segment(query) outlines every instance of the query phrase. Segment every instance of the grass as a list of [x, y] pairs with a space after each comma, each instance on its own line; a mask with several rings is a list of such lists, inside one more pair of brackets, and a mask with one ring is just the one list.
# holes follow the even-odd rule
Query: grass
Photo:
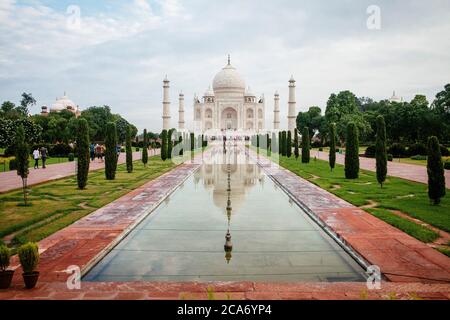
[[[425, 166], [427, 166], [427, 160], [414, 160], [410, 158], [400, 158], [402, 159], [395, 158], [394, 161], [395, 162], [411, 164]], [[444, 162], [448, 159], [450, 159], [450, 157], [442, 157], [442, 161]]]
[[[431, 205], [427, 193], [427, 185], [406, 180], [394, 177], [389, 177], [382, 189], [376, 179], [376, 174], [373, 172], [361, 170], [359, 179], [353, 180], [345, 179], [344, 170], [344, 166], [337, 164], [335, 170], [331, 173], [328, 162], [320, 160], [313, 160], [308, 164], [302, 164], [300, 159], [280, 157], [280, 164], [285, 168], [343, 199], [357, 206], [362, 206], [367, 205], [373, 202], [377, 204], [377, 208], [389, 210], [397, 210], [402, 212], [438, 228], [445, 231], [450, 232], [450, 201], [448, 196], [443, 198], [441, 204], [438, 206]], [[417, 225], [417, 227], [405, 222], [400, 223], [399, 219], [386, 215], [386, 212], [378, 211], [377, 214], [392, 222], [397, 224], [399, 228], [405, 232], [417, 237], [422, 237], [428, 239], [432, 238], [430, 232], [425, 236], [421, 226]], [[415, 229], [413, 232], [411, 228]]]
[[31, 207], [22, 207], [18, 205], [22, 202], [22, 191], [14, 191], [0, 195], [0, 238], [16, 233], [13, 238], [13, 244], [19, 244], [31, 241], [38, 241], [69, 225], [90, 213], [100, 208], [175, 167], [171, 161], [163, 161], [158, 157], [151, 157], [146, 169], [140, 161], [134, 162], [134, 171], [130, 174], [126, 173], [126, 164], [119, 165], [115, 181], [107, 181], [104, 176], [104, 169], [90, 172], [87, 190], [81, 190], [77, 189], [75, 177], [70, 177], [36, 186], [31, 187], [30, 194]]
[[[46, 161], [46, 166], [50, 165], [55, 164], [68, 162], [68, 157], [48, 157]], [[9, 171], [9, 161], [15, 157], [0, 157], [0, 172], [5, 172]], [[29, 162], [29, 167], [32, 168], [34, 167], [34, 161], [31, 156]], [[40, 158], [39, 163], [40, 168], [42, 168], [42, 161]]]

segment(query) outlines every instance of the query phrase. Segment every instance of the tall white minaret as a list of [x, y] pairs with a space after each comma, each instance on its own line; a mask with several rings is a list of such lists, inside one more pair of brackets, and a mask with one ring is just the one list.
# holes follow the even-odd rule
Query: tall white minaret
[[292, 132], [293, 133], [296, 126], [296, 92], [295, 94], [296, 86], [295, 84], [296, 82], [294, 79], [292, 75], [289, 81], [289, 92], [288, 113], [288, 130]]
[[279, 130], [280, 128], [280, 114], [279, 103], [280, 99], [279, 94], [276, 90], [274, 97], [274, 130]]
[[163, 96], [163, 117], [162, 115], [163, 121], [163, 129], [168, 130], [172, 129], [171, 128], [171, 124], [170, 105], [170, 98], [169, 94], [170, 82], [167, 77], [167, 74], [163, 82], [163, 87], [164, 91]]
[[184, 94], [181, 92], [179, 95], [179, 121], [178, 126], [180, 131], [185, 129], [185, 125], [184, 108]]

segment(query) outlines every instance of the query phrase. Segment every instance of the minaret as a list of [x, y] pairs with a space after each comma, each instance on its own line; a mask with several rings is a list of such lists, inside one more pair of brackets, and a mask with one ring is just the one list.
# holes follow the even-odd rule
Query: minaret
[[181, 92], [179, 95], [179, 121], [178, 126], [180, 131], [185, 129], [185, 125], [184, 108], [184, 94]]
[[280, 102], [279, 93], [277, 92], [275, 92], [274, 99], [274, 130], [279, 130], [280, 128], [280, 117], [279, 100]]
[[296, 100], [295, 89], [296, 87], [294, 79], [292, 75], [289, 81], [289, 92], [288, 113], [288, 130], [292, 132], [293, 133], [296, 126]]
[[171, 128], [171, 124], [170, 123], [171, 119], [170, 112], [170, 99], [169, 94], [170, 82], [167, 78], [167, 74], [163, 82], [164, 93], [163, 96], [163, 117], [162, 115], [163, 121], [163, 129], [168, 130], [172, 129]]

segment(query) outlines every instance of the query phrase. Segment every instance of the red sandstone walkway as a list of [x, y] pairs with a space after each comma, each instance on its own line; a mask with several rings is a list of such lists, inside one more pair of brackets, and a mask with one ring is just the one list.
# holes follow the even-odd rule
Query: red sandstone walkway
[[[75, 162], [67, 162], [58, 164], [48, 165], [46, 169], [41, 169], [35, 170], [31, 167], [28, 179], [28, 185], [30, 186], [49, 181], [55, 180], [74, 175], [75, 173]], [[22, 181], [15, 171], [10, 171], [6, 172], [0, 173], [0, 193], [22, 188]], [[98, 170], [104, 168], [104, 162], [99, 162], [97, 159], [90, 164], [90, 171]], [[141, 159], [141, 152], [133, 152], [133, 159], [137, 160]], [[121, 164], [126, 162], [125, 154], [121, 153], [118, 164]], [[154, 156], [155, 150], [150, 151], [150, 156]], [[155, 153], [159, 155], [159, 150]]]
[[[409, 180], [427, 184], [428, 182], [427, 170], [426, 166], [415, 165], [413, 164], [400, 163], [393, 161], [395, 162], [388, 162], [388, 175], [397, 177]], [[366, 170], [376, 172], [376, 160], [371, 158], [360, 157], [360, 168]], [[329, 154], [325, 152], [312, 151], [310, 156], [316, 157], [322, 160], [328, 161], [329, 158]], [[336, 162], [339, 164], [345, 164], [345, 155], [341, 154], [336, 154]], [[445, 170], [446, 187], [450, 189], [450, 170]]]

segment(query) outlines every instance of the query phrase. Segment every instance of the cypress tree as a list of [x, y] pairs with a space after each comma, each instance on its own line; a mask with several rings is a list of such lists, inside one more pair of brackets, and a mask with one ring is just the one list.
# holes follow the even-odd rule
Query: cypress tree
[[116, 151], [117, 145], [117, 135], [116, 124], [113, 122], [108, 122], [106, 129], [106, 139], [105, 143], [106, 147], [105, 156], [105, 175], [107, 180], [114, 180], [115, 178], [117, 167], [117, 149]]
[[387, 161], [386, 138], [386, 128], [384, 118], [382, 115], [378, 116], [376, 121], [377, 125], [376, 144], [376, 148], [375, 152], [376, 158], [376, 168], [377, 180], [382, 187], [386, 179], [387, 173]]
[[29, 155], [30, 151], [25, 139], [25, 132], [23, 127], [20, 123], [16, 130], [15, 141], [14, 143], [16, 148], [15, 151], [15, 157], [17, 168], [17, 173], [22, 179], [23, 188], [24, 205], [27, 206], [28, 204], [27, 193], [28, 195], [27, 184], [27, 180], [29, 173]]
[[329, 127], [330, 144], [329, 159], [329, 164], [332, 172], [335, 167], [336, 161], [336, 125], [335, 123], [331, 123]]
[[78, 188], [82, 190], [86, 187], [87, 183], [90, 163], [89, 128], [87, 120], [82, 118], [78, 120], [77, 141], [77, 159], [78, 157], [77, 166], [77, 178]]
[[432, 204], [437, 205], [440, 203], [442, 196], [443, 198], [446, 194], [445, 178], [443, 165], [441, 152], [439, 142], [437, 137], [433, 136], [428, 138], [428, 155], [427, 162], [428, 184], [428, 194]]
[[346, 143], [345, 164], [345, 177], [348, 179], [357, 179], [359, 175], [359, 146], [358, 129], [354, 123], [349, 123], [347, 127]]
[[292, 154], [292, 134], [290, 130], [287, 133], [286, 153], [287, 157], [289, 157], [290, 158]]
[[296, 127], [294, 130], [294, 154], [296, 159], [300, 158], [299, 157], [299, 146], [298, 131]]
[[281, 156], [282, 154], [282, 134], [281, 130], [278, 134], [278, 152]]
[[169, 159], [173, 158], [172, 157], [173, 142], [172, 139], [173, 129], [171, 129], [168, 131], [167, 142], [167, 158]]
[[148, 138], [147, 131], [148, 130], [144, 129], [143, 136], [143, 143], [142, 158], [141, 160], [144, 165], [144, 167], [146, 167], [148, 162]]
[[286, 131], [282, 131], [282, 136], [281, 134], [282, 139], [281, 146], [282, 150], [281, 151], [282, 156], [286, 156], [286, 140], [287, 142], [286, 135]]
[[131, 127], [129, 126], [127, 126], [126, 137], [126, 161], [127, 171], [128, 173], [132, 173], [133, 171], [133, 158], [132, 153], [131, 134]]
[[179, 137], [178, 143], [180, 146], [180, 155], [183, 156], [184, 152], [184, 146], [183, 137], [181, 134]]
[[166, 129], [164, 129], [161, 134], [162, 145], [161, 146], [161, 159], [164, 161], [166, 161], [167, 157], [167, 134], [168, 134]]
[[194, 133], [191, 133], [190, 136], [190, 147], [191, 151], [194, 151], [195, 147], [195, 137]]
[[302, 163], [309, 163], [310, 161], [310, 144], [309, 129], [308, 127], [304, 127], [303, 129], [302, 138]]

